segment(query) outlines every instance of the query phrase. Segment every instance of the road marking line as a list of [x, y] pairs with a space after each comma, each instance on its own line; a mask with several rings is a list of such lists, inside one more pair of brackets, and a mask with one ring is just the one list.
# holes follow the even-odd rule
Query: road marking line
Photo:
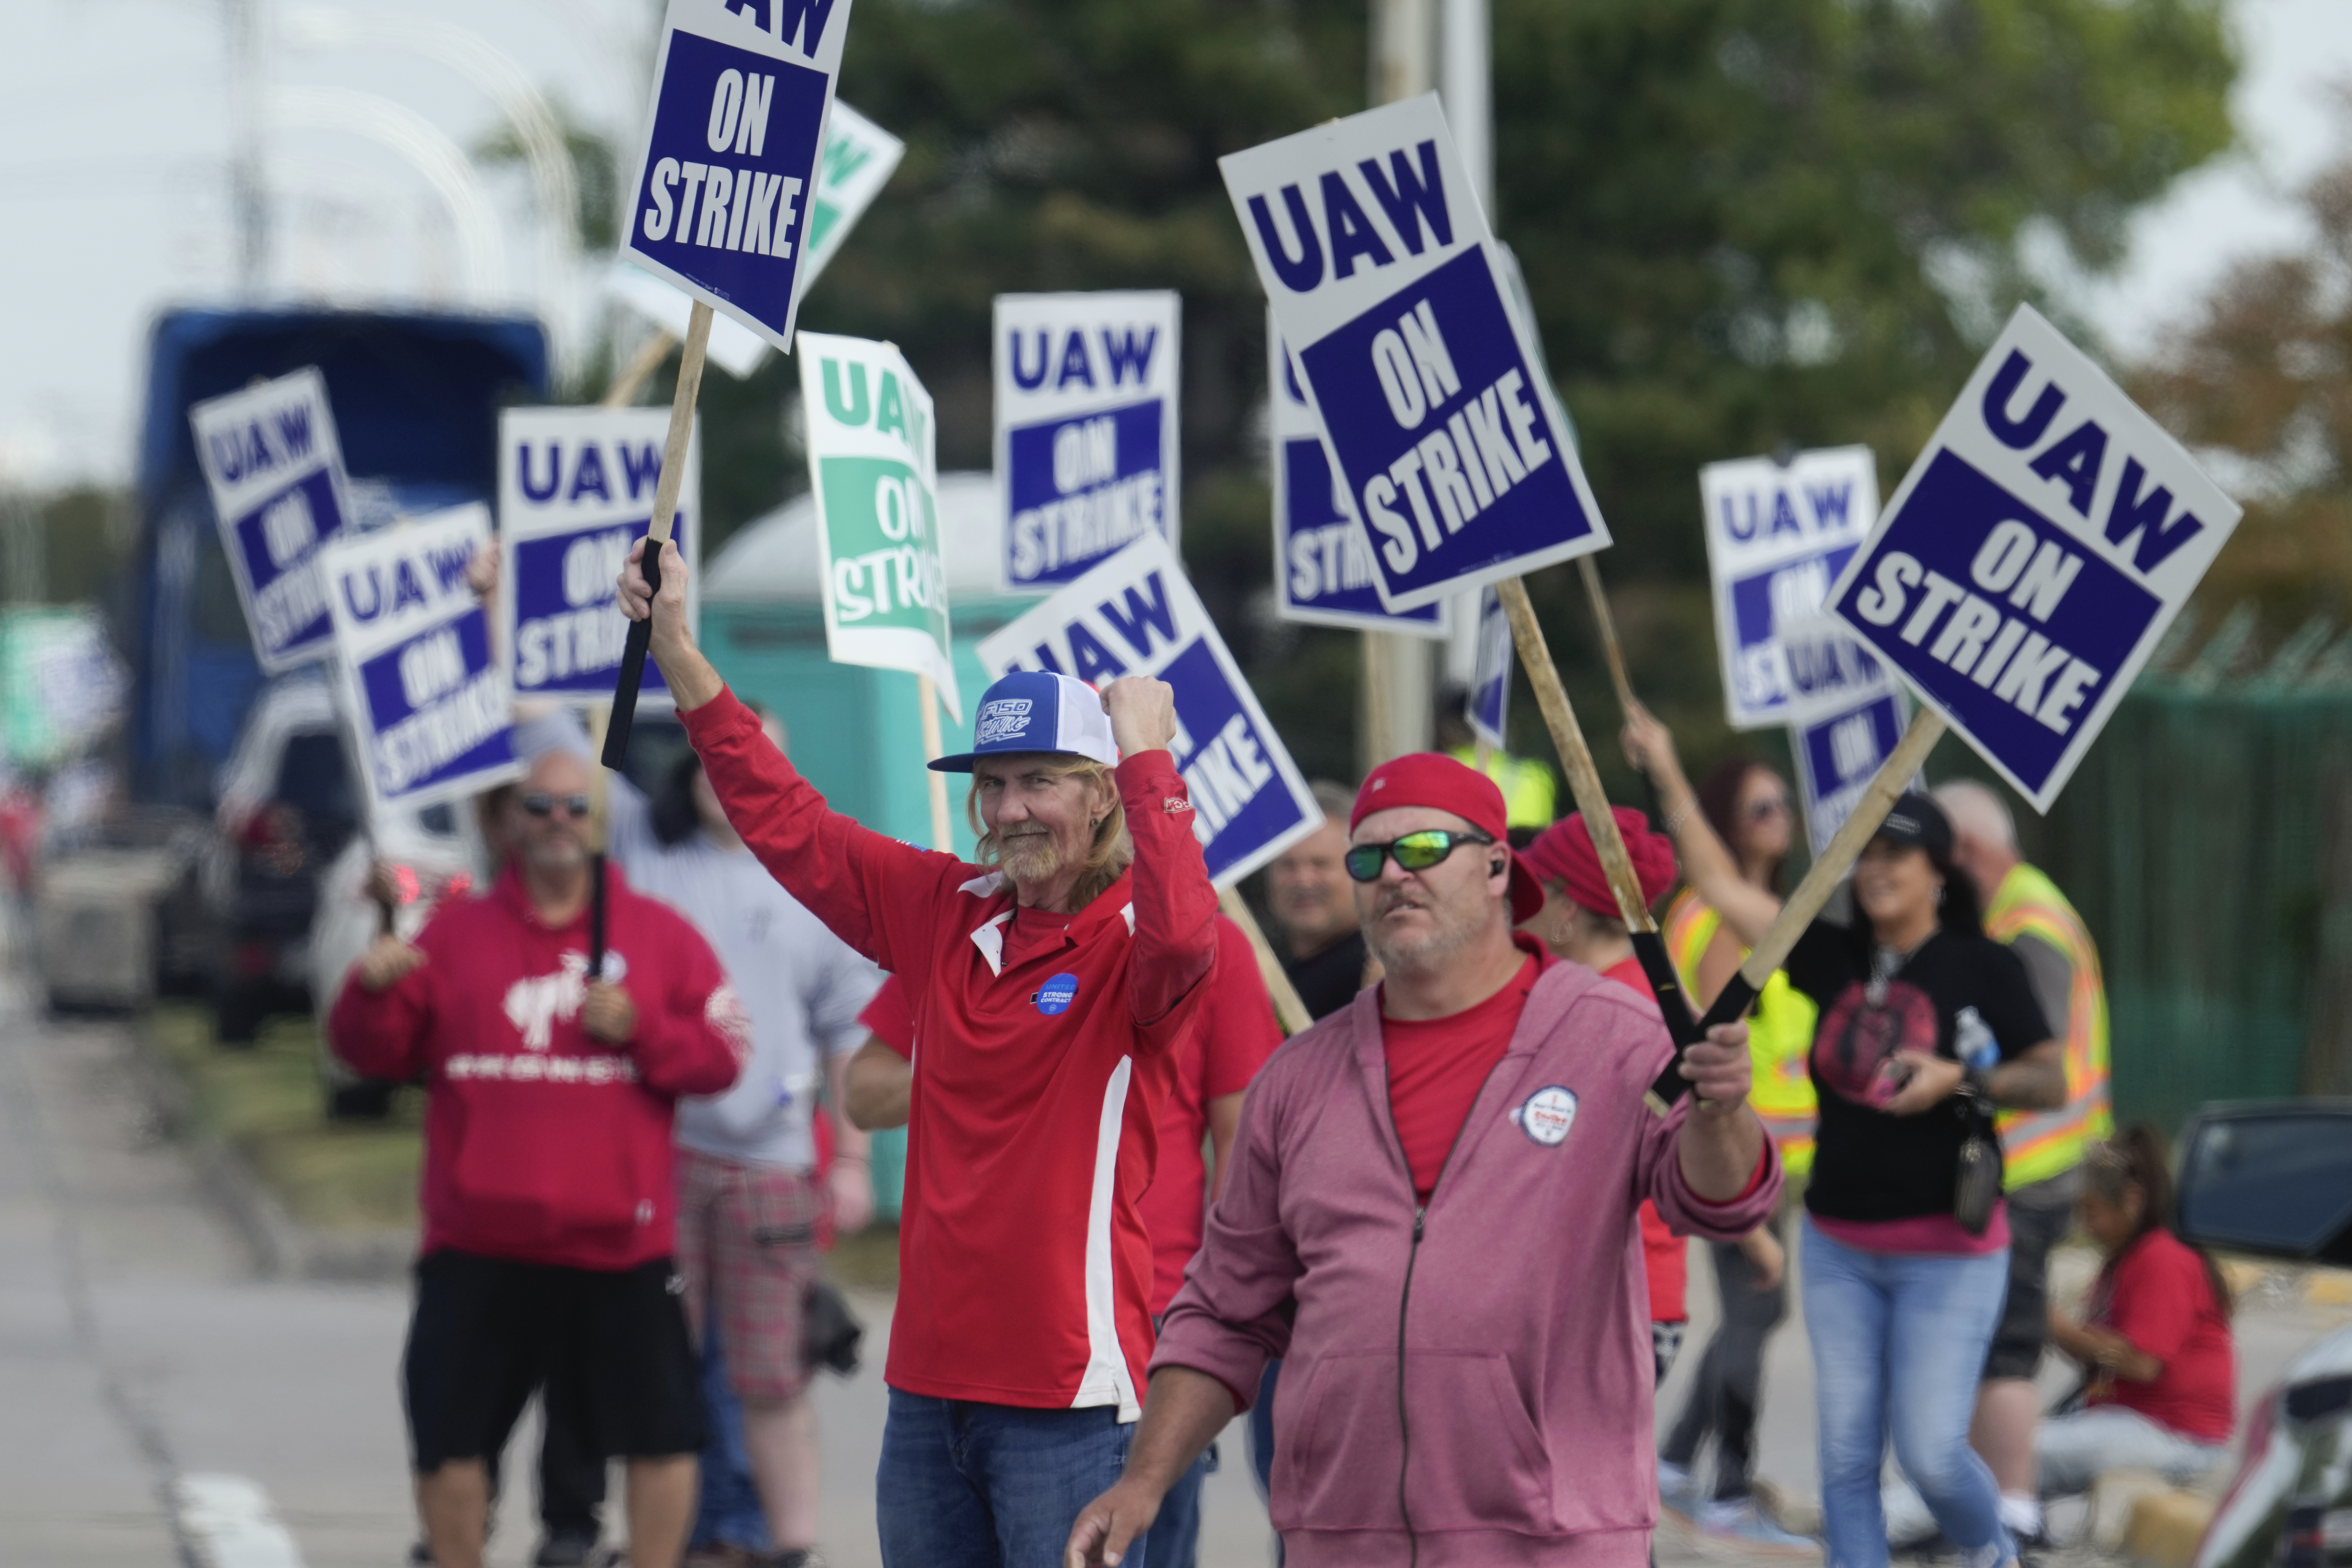
[[195, 1546], [205, 1568], [305, 1568], [293, 1536], [276, 1519], [266, 1489], [244, 1477], [214, 1474], [181, 1476], [172, 1486], [173, 1501], [184, 1531]]

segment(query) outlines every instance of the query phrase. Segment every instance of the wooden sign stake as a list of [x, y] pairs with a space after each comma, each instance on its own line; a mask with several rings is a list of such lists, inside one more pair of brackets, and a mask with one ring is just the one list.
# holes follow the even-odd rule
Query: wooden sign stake
[[[670, 540], [713, 317], [712, 307], [699, 300], [694, 303], [680, 364], [643, 568], [649, 587], [659, 590], [659, 546]], [[615, 689], [610, 724], [601, 752], [604, 767], [617, 772], [625, 763], [653, 623], [650, 616], [631, 626]]]
[[1915, 713], [1906, 732], [1857, 799], [1847, 817], [1782, 907], [1780, 912], [1709, 1009], [1703, 1025], [1725, 1022], [1741, 1016], [1780, 966], [1884, 822], [1895, 800], [1903, 794], [1948, 726], [1941, 716], [1923, 706]]
[[[942, 732], [939, 716], [936, 681], [929, 675], [917, 676], [922, 741], [926, 763], [935, 762], [944, 754]], [[934, 770], [927, 774], [934, 849], [942, 852], [952, 852], [951, 823], [947, 776]]]
[[1230, 887], [1219, 890], [1220, 910], [1244, 931], [1256, 958], [1259, 973], [1273, 1002], [1278, 1022], [1286, 1035], [1297, 1035], [1315, 1022], [1239, 890]]
[[1577, 563], [1601, 636], [1604, 656], [1622, 712], [1630, 715], [1635, 700], [1606, 595], [1593, 556], [1579, 557]]
[[[1519, 661], [1528, 673], [1602, 868], [1676, 1048], [1676, 1058], [1664, 1071], [1677, 1081], [1681, 1049], [1703, 1036], [1651, 915], [1595, 764], [1556, 668], [1521, 579], [1512, 578], [1497, 584], [1498, 595], [1509, 620]], [[1662, 1116], [1671, 1106], [1671, 1097], [1662, 1099], [1654, 1092], [1649, 1098], [1650, 1109]]]
[[635, 353], [616, 374], [599, 405], [610, 409], [626, 407], [632, 404], [639, 388], [667, 357], [670, 350], [677, 345], [678, 340], [666, 330], [657, 330], [647, 338]]

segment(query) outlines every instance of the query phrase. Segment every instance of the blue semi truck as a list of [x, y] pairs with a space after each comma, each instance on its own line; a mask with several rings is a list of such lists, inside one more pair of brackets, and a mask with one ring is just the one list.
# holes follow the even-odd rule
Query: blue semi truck
[[[134, 675], [121, 761], [137, 819], [176, 821], [174, 862], [143, 879], [171, 887], [152, 915], [152, 981], [214, 997], [223, 1043], [250, 1042], [264, 1015], [306, 1003], [308, 945], [325, 874], [362, 828], [360, 795], [319, 669], [268, 679], [258, 665], [195, 450], [187, 412], [195, 403], [309, 366], [325, 377], [361, 528], [467, 501], [495, 502], [499, 410], [550, 400], [548, 343], [537, 320], [513, 316], [276, 309], [172, 310], [152, 330], [137, 471], [137, 552], [114, 598], [117, 641]], [[149, 975], [115, 977], [133, 1003]]]
[[142, 524], [121, 635], [135, 674], [127, 778], [134, 800], [210, 811], [217, 780], [263, 683], [194, 446], [187, 413], [193, 404], [312, 364], [323, 373], [363, 522], [475, 500], [495, 502], [498, 413], [505, 405], [549, 401], [549, 352], [541, 325], [529, 317], [310, 310], [177, 310], [159, 318], [152, 333], [136, 480]]

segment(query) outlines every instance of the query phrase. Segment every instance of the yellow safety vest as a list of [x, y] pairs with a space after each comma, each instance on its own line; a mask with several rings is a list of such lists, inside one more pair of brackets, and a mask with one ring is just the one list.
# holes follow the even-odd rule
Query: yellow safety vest
[[[1819, 1012], [1813, 1002], [1793, 987], [1784, 971], [1776, 971], [1768, 981], [1748, 1020], [1753, 1078], [1750, 1101], [1780, 1149], [1784, 1167], [1790, 1175], [1805, 1175], [1812, 1162], [1819, 1105], [1808, 1066]], [[1698, 996], [1698, 962], [1721, 924], [1721, 916], [1685, 887], [1668, 909], [1663, 935], [1677, 971], [1694, 1000]]]
[[2005, 876], [1985, 915], [1986, 934], [2005, 944], [2029, 933], [2049, 943], [2066, 958], [2070, 971], [2067, 1032], [2063, 1042], [2068, 1097], [2063, 1108], [2043, 1112], [2003, 1111], [1997, 1120], [2004, 1149], [2006, 1187], [2011, 1189], [2063, 1173], [2081, 1163], [2086, 1142], [2112, 1134], [2108, 1016], [2097, 952], [2076, 910], [2045, 873], [2021, 862]]
[[[1556, 783], [1550, 769], [1539, 762], [1494, 751], [1489, 756], [1485, 773], [1496, 783], [1505, 797], [1507, 826], [1548, 826], [1554, 820], [1556, 807]], [[1450, 753], [1454, 760], [1475, 767], [1475, 748], [1460, 748]]]

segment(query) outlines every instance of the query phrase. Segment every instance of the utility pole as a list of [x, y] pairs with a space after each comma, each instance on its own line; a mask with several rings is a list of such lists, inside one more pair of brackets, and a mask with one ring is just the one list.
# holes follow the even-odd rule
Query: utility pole
[[6, 523], [6, 602], [16, 605], [37, 605], [47, 601], [46, 519], [27, 489], [10, 482], [0, 508]]
[[267, 0], [222, 0], [227, 47], [231, 129], [230, 194], [236, 235], [236, 287], [240, 296], [250, 301], [261, 295], [267, 281], [268, 214], [261, 157], [262, 7]]
[[[1497, 227], [1493, 181], [1493, 125], [1489, 0], [1436, 0], [1443, 6], [1441, 98], [1454, 143], [1491, 227]], [[1466, 688], [1475, 676], [1480, 595], [1473, 592], [1454, 597], [1453, 632], [1444, 647], [1446, 679]]]
[[[1365, 772], [1396, 756], [1430, 748], [1433, 741], [1434, 687], [1432, 652], [1424, 639], [1390, 633], [1361, 633], [1362, 692], [1360, 706], [1360, 760]], [[1371, 0], [1370, 99], [1376, 106], [1425, 94], [1435, 86], [1433, 66], [1438, 0]]]

